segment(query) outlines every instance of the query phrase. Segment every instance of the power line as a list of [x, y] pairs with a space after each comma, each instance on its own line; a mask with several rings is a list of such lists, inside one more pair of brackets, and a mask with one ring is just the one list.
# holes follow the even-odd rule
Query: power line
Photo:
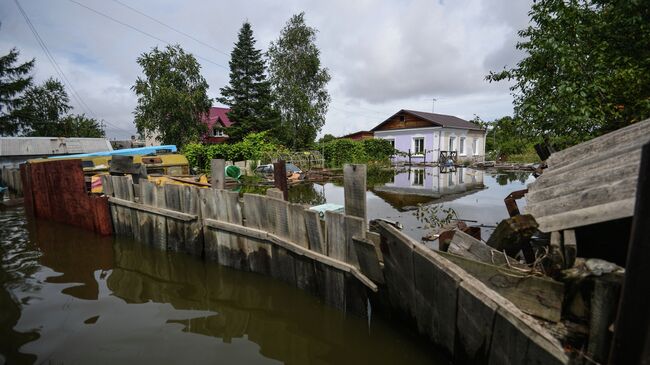
[[[167, 45], [171, 45], [171, 43], [164, 40], [156, 36], [138, 28], [134, 26], [119, 20], [111, 16], [78, 2], [74, 0], [67, 0], [73, 3], [88, 10], [108, 19], [131, 29], [149, 37], [163, 43]], [[197, 54], [196, 57], [222, 68], [229, 70], [229, 68], [216, 62], [201, 56]]]
[[95, 115], [90, 108], [84, 101], [78, 93], [59, 65], [47, 46], [45, 42], [40, 36], [38, 32], [29, 17], [20, 4], [18, 0], [14, 0], [14, 1], [32, 33], [56, 72], [62, 79], [71, 91], [72, 95], [84, 111], [94, 116]]
[[191, 39], [198, 43], [224, 55], [229, 56], [229, 54], [205, 42], [198, 39], [191, 35], [180, 30], [165, 23], [160, 20], [153, 17], [118, 0], [112, 0], [116, 3], [155, 22], [173, 31]]

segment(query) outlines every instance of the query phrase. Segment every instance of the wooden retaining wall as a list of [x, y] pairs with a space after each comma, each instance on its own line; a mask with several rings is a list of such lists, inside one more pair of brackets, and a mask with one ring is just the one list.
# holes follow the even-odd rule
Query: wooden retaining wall
[[0, 183], [5, 186], [9, 188], [12, 192], [19, 196], [23, 195], [23, 190], [20, 170], [16, 168], [11, 167], [3, 166], [0, 172]]
[[390, 306], [414, 321], [420, 333], [427, 335], [433, 342], [440, 345], [453, 356], [455, 364], [568, 364], [569, 360], [560, 343], [535, 321], [501, 296], [443, 256], [415, 241], [388, 224], [380, 221], [381, 249], [385, 262], [384, 271], [387, 294]]
[[20, 170], [22, 182], [24, 189], [24, 203], [27, 211], [37, 217], [75, 226], [90, 230], [102, 235], [112, 235], [111, 220], [107, 198], [88, 194], [86, 190], [81, 160], [57, 160], [47, 162], [31, 164], [22, 164]]
[[148, 245], [167, 250], [186, 252], [229, 267], [274, 277], [322, 298], [327, 304], [345, 312], [367, 317], [368, 293], [378, 290], [378, 286], [361, 272], [352, 239], [365, 237], [365, 219], [337, 213], [327, 213], [323, 223], [315, 211], [308, 210], [306, 206], [267, 196], [247, 194], [240, 201], [238, 193], [219, 189], [203, 189], [191, 186], [171, 185], [157, 186], [147, 180], [134, 185], [130, 176], [105, 176], [102, 183], [109, 199], [115, 234], [131, 237]]

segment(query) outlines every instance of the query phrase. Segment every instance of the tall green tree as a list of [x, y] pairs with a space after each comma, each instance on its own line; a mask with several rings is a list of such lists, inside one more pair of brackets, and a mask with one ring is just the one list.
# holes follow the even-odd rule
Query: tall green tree
[[315, 43], [317, 29], [305, 25], [304, 12], [292, 17], [282, 30], [279, 38], [271, 43], [267, 54], [269, 59], [269, 75], [275, 100], [275, 104], [281, 115], [284, 134], [281, 138], [287, 146], [291, 146], [295, 149], [301, 149], [310, 146], [324, 123], [330, 99], [326, 86], [330, 79], [327, 68], [322, 68], [319, 56], [320, 52]]
[[72, 108], [69, 102], [69, 98], [62, 83], [54, 78], [50, 78], [42, 84], [30, 87], [24, 94], [23, 99], [23, 111], [21, 115], [22, 124], [25, 126], [24, 130], [25, 134], [32, 136], [65, 136], [65, 131], [62, 130], [61, 120]]
[[21, 118], [23, 102], [22, 95], [32, 83], [32, 78], [29, 74], [34, 66], [35, 59], [21, 64], [16, 64], [19, 56], [19, 52], [16, 48], [12, 48], [7, 55], [0, 56], [0, 135], [14, 135], [20, 132], [25, 127]]
[[190, 142], [198, 140], [207, 130], [201, 118], [208, 113], [211, 105], [211, 100], [207, 95], [208, 84], [200, 73], [200, 66], [193, 55], [186, 53], [178, 44], [161, 50], [156, 47], [149, 53], [143, 53], [137, 60], [143, 71], [144, 77], [138, 77], [132, 89], [138, 97], [138, 103], [134, 113], [136, 126], [139, 133], [148, 136], [158, 133], [158, 140], [166, 144], [175, 144], [181, 147]]
[[523, 124], [530, 136], [540, 140], [545, 137], [560, 147], [572, 145], [650, 117], [650, 1], [601, 0], [539, 0], [534, 2], [530, 11], [531, 25], [518, 32], [522, 40], [516, 46], [528, 54], [513, 68], [491, 73], [486, 77], [490, 81], [514, 80], [513, 92], [516, 120]]
[[273, 107], [270, 84], [265, 75], [265, 63], [261, 51], [255, 48], [255, 41], [250, 23], [244, 22], [240, 30], [237, 42], [231, 54], [230, 67], [230, 84], [220, 89], [222, 96], [216, 100], [232, 108], [227, 116], [235, 123], [225, 131], [229, 137], [229, 142], [240, 142], [247, 134], [271, 130], [278, 130], [280, 119], [279, 114]]

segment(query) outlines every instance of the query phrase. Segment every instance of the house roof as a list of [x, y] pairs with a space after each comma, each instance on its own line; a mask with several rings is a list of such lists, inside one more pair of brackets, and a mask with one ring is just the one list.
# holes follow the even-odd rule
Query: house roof
[[208, 116], [203, 118], [203, 122], [207, 124], [208, 128], [212, 128], [218, 120], [224, 127], [231, 127], [232, 123], [226, 114], [231, 111], [229, 108], [217, 107], [211, 107]]
[[366, 134], [373, 135], [374, 133], [370, 131], [366, 131], [362, 130], [363, 131], [357, 131], [343, 136], [338, 138], [349, 138], [353, 137], [357, 135], [362, 135]]
[[426, 121], [430, 122], [433, 126], [437, 126], [453, 128], [476, 130], [484, 130], [483, 128], [476, 124], [454, 116], [441, 114], [402, 109], [372, 129], [373, 132], [377, 130], [386, 123], [390, 121], [392, 118], [401, 113], [406, 113]]

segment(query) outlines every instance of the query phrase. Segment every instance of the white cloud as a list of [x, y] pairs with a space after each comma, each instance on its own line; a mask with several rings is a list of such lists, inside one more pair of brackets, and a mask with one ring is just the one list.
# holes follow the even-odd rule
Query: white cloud
[[[317, 38], [324, 66], [328, 67], [332, 78], [329, 88], [333, 99], [322, 133], [342, 134], [370, 128], [402, 108], [431, 110], [431, 98], [437, 97], [436, 112], [471, 118], [475, 114], [489, 120], [512, 112], [511, 99], [506, 84], [489, 84], [483, 79], [490, 70], [514, 65], [522, 56], [514, 48], [517, 30], [526, 26], [530, 1], [486, 0], [468, 0], [439, 3], [428, 0], [406, 0], [387, 2], [341, 0], [214, 2], [191, 0], [181, 2], [144, 0], [127, 2], [131, 6], [223, 51], [226, 55], [187, 38], [112, 1], [90, 0], [74, 0], [154, 36], [172, 43], [178, 43], [198, 57], [204, 76], [210, 85], [209, 95], [215, 98], [228, 79], [228, 71], [206, 60], [226, 66], [241, 23], [246, 19], [252, 23], [258, 47], [264, 49], [276, 38], [289, 16], [305, 10], [307, 23], [319, 30]], [[124, 138], [135, 131], [132, 120], [136, 99], [130, 88], [140, 71], [135, 59], [142, 53], [165, 44], [68, 1], [33, 0], [20, 2], [58, 62], [76, 89], [98, 118], [109, 121], [109, 136]], [[56, 75], [13, 2], [1, 2], [0, 7], [0, 54], [16, 45], [25, 59], [37, 58], [36, 80]], [[73, 100], [77, 112], [83, 112], [82, 108]]]

